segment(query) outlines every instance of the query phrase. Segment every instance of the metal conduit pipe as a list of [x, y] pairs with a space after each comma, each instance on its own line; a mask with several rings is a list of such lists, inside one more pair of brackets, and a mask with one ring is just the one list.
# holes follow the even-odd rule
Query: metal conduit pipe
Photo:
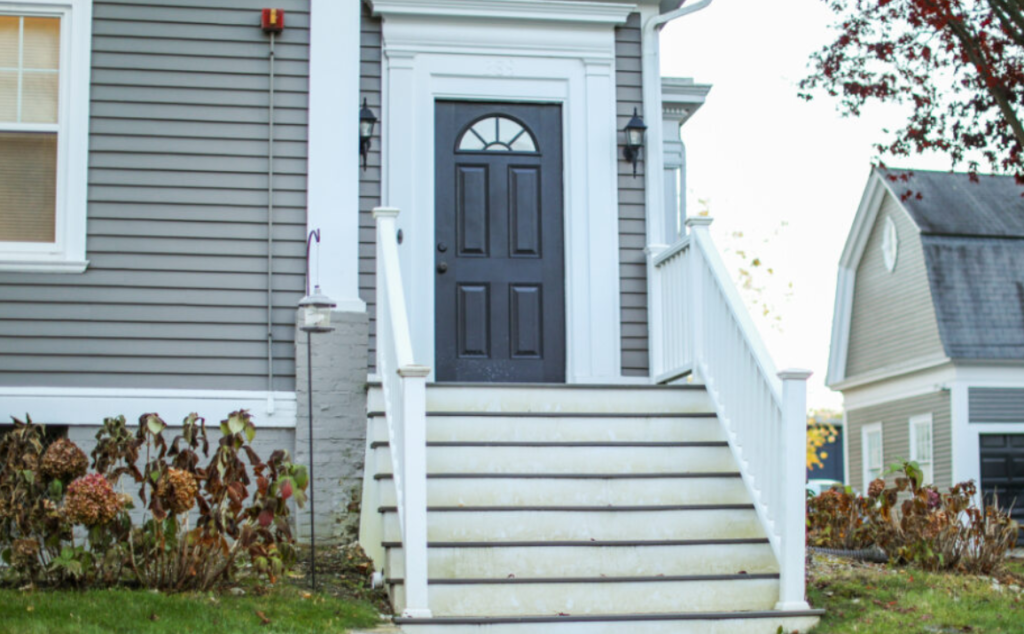
[[267, 307], [266, 311], [267, 329], [268, 394], [267, 413], [272, 415], [275, 411], [274, 390], [273, 317], [273, 258], [274, 236], [274, 131], [275, 107], [275, 47], [276, 33], [270, 31], [269, 66], [268, 152], [268, 192], [267, 281]]
[[701, 0], [697, 2], [688, 2], [674, 10], [651, 17], [643, 26], [642, 39], [642, 87], [644, 118], [648, 128], [647, 132], [648, 138], [645, 155], [647, 223], [648, 244], [667, 244], [669, 239], [664, 222], [651, 220], [663, 218], [665, 209], [664, 166], [662, 147], [662, 128], [660, 60], [660, 31], [667, 23], [699, 11], [709, 6], [714, 0]]

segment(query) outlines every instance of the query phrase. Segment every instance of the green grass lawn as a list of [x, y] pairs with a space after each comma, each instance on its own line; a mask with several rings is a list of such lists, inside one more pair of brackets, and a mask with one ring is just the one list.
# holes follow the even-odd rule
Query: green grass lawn
[[380, 622], [378, 612], [368, 603], [351, 602], [325, 595], [310, 595], [297, 588], [283, 585], [262, 596], [234, 596], [229, 593], [200, 593], [168, 595], [145, 591], [103, 590], [85, 592], [0, 590], [0, 634], [111, 634], [115, 633], [148, 634], [228, 634], [257, 632], [261, 634], [308, 633], [342, 633], [351, 628], [372, 627]]
[[814, 608], [825, 608], [826, 614], [812, 634], [845, 634], [854, 632], [877, 634], [955, 633], [1024, 634], [1024, 594], [1009, 587], [1013, 584], [1024, 588], [1024, 562], [1012, 562], [1004, 572], [996, 576], [1000, 583], [994, 588], [994, 579], [956, 574], [929, 573], [909, 568], [891, 568], [875, 565], [853, 564], [836, 559], [815, 556], [808, 585], [809, 600]]

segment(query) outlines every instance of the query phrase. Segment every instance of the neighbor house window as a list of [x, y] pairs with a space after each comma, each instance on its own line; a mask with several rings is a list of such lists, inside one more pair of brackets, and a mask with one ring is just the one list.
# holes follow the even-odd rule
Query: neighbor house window
[[925, 414], [909, 419], [910, 459], [918, 464], [923, 473], [924, 484], [934, 484], [933, 443], [933, 423], [931, 414]]
[[882, 427], [881, 423], [873, 423], [862, 427], [862, 452], [863, 474], [863, 490], [866, 492], [870, 483], [883, 475], [883, 460]]
[[21, 0], [15, 3], [0, 0], [0, 270], [73, 272], [84, 270], [86, 154], [87, 150], [90, 0], [67, 0], [60, 2]]

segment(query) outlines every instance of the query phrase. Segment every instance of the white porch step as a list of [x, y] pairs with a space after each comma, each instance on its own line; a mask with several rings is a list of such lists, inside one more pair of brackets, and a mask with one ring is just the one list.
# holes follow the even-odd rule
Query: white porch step
[[401, 619], [395, 619], [406, 634], [459, 634], [463, 632], [476, 634], [777, 634], [780, 628], [787, 634], [794, 632], [806, 632], [817, 624], [821, 611], [793, 612], [766, 611], [742, 613], [733, 612], [715, 613], [706, 612], [686, 614], [675, 613], [640, 615], [625, 613], [619, 615], [534, 617]]
[[[649, 441], [653, 439], [669, 442], [696, 441], [725, 441], [726, 437], [716, 417], [708, 412], [684, 416], [672, 415], [602, 416], [545, 416], [477, 415], [465, 413], [458, 415], [431, 414], [427, 419], [427, 441], [527, 441], [546, 442]], [[373, 441], [384, 442], [388, 440], [387, 424], [384, 415], [371, 414]]]
[[[601, 615], [627, 613], [641, 614], [648, 613], [714, 611], [746, 611], [769, 610], [778, 602], [779, 584], [777, 575], [680, 576], [678, 577], [607, 577], [572, 579], [527, 579], [430, 581], [428, 592], [431, 609], [447, 616], [464, 616], [577, 615]], [[404, 586], [399, 582], [393, 586], [393, 596], [397, 607], [404, 607]]]
[[[711, 446], [685, 446], [653, 443], [645, 446], [633, 445], [555, 445], [530, 444], [508, 445], [473, 443], [453, 443], [444, 445], [427, 445], [427, 473], [528, 473], [532, 474], [601, 473], [687, 473], [736, 471], [730, 448], [721, 444]], [[375, 448], [377, 464], [383, 465], [381, 473], [390, 473], [390, 449], [379, 445]]]
[[[429, 509], [427, 521], [428, 540], [432, 542], [529, 541], [644, 540], [678, 540], [764, 538], [764, 533], [752, 506], [736, 507], [588, 507], [584, 509], [501, 508], [491, 509], [471, 508]], [[392, 507], [384, 507], [384, 542], [401, 542], [397, 513]]]
[[[431, 579], [523, 578], [664, 576], [778, 573], [778, 564], [767, 540], [714, 540], [683, 542], [525, 542], [466, 544], [446, 543], [431, 545], [428, 551], [428, 571]], [[403, 578], [405, 573], [401, 546], [388, 547], [385, 569], [389, 578]]]
[[[598, 474], [588, 477], [572, 473], [560, 478], [548, 475], [460, 474], [437, 475], [428, 478], [428, 505], [435, 506], [555, 506], [561, 505], [584, 506], [672, 505], [699, 504], [747, 504], [750, 498], [739, 474], [700, 474], [698, 478], [688, 474], [655, 474], [617, 475]], [[396, 494], [392, 479], [380, 478], [381, 506], [396, 506]]]
[[[619, 414], [640, 413], [709, 413], [715, 410], [702, 385], [668, 387], [608, 385], [510, 384], [505, 385], [485, 384], [445, 384], [430, 384], [427, 389], [427, 408], [428, 412], [514, 413], [518, 414], [535, 413], [615, 413]], [[379, 387], [373, 386], [368, 392], [368, 412], [384, 411], [383, 393]]]

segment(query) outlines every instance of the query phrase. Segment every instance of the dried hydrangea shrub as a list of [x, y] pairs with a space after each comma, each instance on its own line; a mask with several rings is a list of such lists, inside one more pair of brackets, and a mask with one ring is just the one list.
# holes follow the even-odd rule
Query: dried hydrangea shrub
[[88, 457], [80, 448], [71, 441], [65, 438], [60, 438], [49, 446], [42, 457], [40, 468], [43, 475], [51, 479], [60, 480], [65, 483], [85, 475], [88, 468]]
[[89, 527], [106, 524], [113, 520], [122, 509], [124, 504], [122, 497], [115, 492], [109, 482], [104, 476], [97, 474], [91, 474], [76, 479], [69, 485], [64, 504], [64, 511], [69, 521]]
[[170, 468], [161, 478], [157, 486], [157, 495], [165, 505], [172, 513], [177, 514], [185, 513], [192, 509], [195, 503], [195, 497], [198, 491], [198, 483], [192, 474], [180, 469]]

